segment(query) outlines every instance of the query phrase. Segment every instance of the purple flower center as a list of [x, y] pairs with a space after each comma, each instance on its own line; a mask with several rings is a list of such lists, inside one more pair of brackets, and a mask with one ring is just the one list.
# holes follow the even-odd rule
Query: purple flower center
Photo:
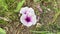
[[25, 21], [26, 19], [26, 22], [30, 22], [31, 20], [31, 18], [30, 17], [26, 17]]

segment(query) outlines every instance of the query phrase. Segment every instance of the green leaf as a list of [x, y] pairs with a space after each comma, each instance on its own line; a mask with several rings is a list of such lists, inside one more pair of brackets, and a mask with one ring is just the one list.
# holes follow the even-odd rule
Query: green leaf
[[18, 12], [21, 8], [25, 1], [26, 0], [22, 0], [22, 2], [19, 2], [16, 9], [16, 12]]
[[49, 32], [47, 31], [34, 31], [30, 30], [30, 32], [36, 33], [45, 34]]
[[1, 28], [0, 29], [0, 34], [6, 34], [5, 30]]
[[2, 24], [6, 25], [8, 23], [2, 19], [0, 19], [0, 24]]
[[57, 32], [57, 34], [60, 34], [60, 32]]
[[50, 32], [46, 33], [49, 34], [54, 34], [56, 33]]
[[0, 7], [1, 5], [4, 9], [8, 11], [8, 7], [5, 1], [6, 0], [0, 0]]

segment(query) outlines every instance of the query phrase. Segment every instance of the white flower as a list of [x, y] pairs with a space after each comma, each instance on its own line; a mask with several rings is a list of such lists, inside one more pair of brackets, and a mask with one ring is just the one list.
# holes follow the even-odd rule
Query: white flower
[[20, 13], [23, 14], [35, 14], [33, 9], [32, 8], [24, 7], [22, 9], [21, 7]]
[[35, 25], [36, 23], [36, 15], [22, 15], [20, 19], [21, 23], [24, 23], [22, 24], [28, 27], [32, 25]]
[[[33, 9], [32, 8], [28, 8], [28, 7], [22, 8], [20, 12], [23, 15], [20, 17], [20, 20], [22, 24], [28, 27], [32, 25], [35, 25], [36, 23], [38, 21], [36, 20], [36, 16]], [[26, 11], [27, 11], [27, 12]], [[25, 13], [26, 12], [26, 13]]]

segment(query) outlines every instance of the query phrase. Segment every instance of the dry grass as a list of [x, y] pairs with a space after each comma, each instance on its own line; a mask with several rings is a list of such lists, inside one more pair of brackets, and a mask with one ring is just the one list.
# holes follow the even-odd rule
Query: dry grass
[[[60, 30], [60, 20], [59, 22], [60, 18], [60, 1], [59, 3], [60, 0], [1, 0], [0, 3], [0, 18], [1, 16], [0, 21], [0, 27], [4, 29], [5, 29], [7, 34], [52, 34], [50, 33], [55, 34], [59, 34]], [[29, 28], [25, 26], [21, 23], [19, 19], [20, 19], [21, 14], [19, 14], [19, 10], [23, 7], [26, 7], [24, 6], [32, 7], [35, 11], [37, 18], [38, 20], [39, 19], [36, 25], [29, 27]], [[3, 3], [2, 4], [2, 2], [3, 2]], [[38, 17], [39, 17], [40, 18], [38, 18]]]

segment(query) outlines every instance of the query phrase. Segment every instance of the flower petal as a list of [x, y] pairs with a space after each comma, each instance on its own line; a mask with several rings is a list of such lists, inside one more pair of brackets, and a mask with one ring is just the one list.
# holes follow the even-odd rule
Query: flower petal
[[28, 11], [28, 7], [23, 7], [22, 9], [21, 7], [20, 13], [23, 14], [27, 11]]
[[37, 21], [36, 19], [36, 15], [33, 15], [32, 20], [33, 25], [35, 25]]
[[28, 9], [29, 13], [34, 14], [35, 14], [33, 9], [31, 8]]

